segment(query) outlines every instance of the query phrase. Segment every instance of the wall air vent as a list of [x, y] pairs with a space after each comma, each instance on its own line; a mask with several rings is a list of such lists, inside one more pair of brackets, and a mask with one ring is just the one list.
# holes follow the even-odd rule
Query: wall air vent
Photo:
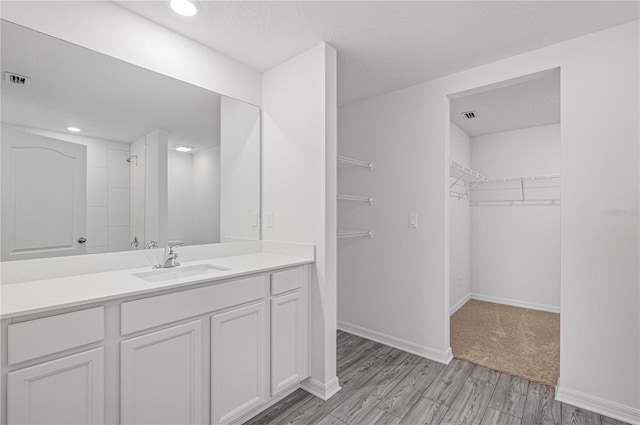
[[471, 119], [479, 117], [477, 111], [473, 110], [471, 111], [462, 112], [461, 115], [465, 117], [467, 119]]
[[5, 72], [4, 75], [4, 80], [12, 84], [24, 86], [30, 86], [31, 80], [31, 78], [26, 76], [21, 75], [9, 72]]

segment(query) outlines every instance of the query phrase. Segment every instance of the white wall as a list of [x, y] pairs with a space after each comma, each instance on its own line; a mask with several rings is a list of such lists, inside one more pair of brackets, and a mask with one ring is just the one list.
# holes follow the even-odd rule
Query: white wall
[[168, 152], [168, 167], [167, 171], [168, 179], [168, 224], [167, 237], [169, 241], [175, 241], [179, 240], [186, 245], [193, 245], [194, 224], [193, 220], [194, 214], [194, 209], [193, 205], [194, 197], [194, 187], [192, 154], [169, 149]]
[[222, 94], [260, 105], [260, 73], [213, 50], [128, 11], [111, 2], [85, 1], [13, 1], [3, 2], [0, 12], [3, 19], [123, 60]]
[[316, 263], [312, 273], [311, 308], [311, 371], [313, 380], [322, 387], [325, 397], [338, 390], [336, 372], [336, 168], [336, 50], [328, 44], [321, 44], [263, 74], [263, 211], [273, 213], [273, 227], [263, 226], [263, 239], [313, 243], [316, 247]]
[[[448, 275], [445, 271], [445, 252], [446, 214], [445, 205], [450, 202], [444, 179], [448, 182], [448, 136], [449, 120], [439, 108], [446, 106], [446, 97], [433, 106], [429, 87], [417, 87], [392, 92], [339, 108], [339, 127], [340, 154], [373, 162], [369, 185], [362, 188], [364, 194], [374, 196], [374, 207], [364, 212], [361, 225], [374, 231], [373, 240], [339, 241], [339, 327], [347, 330], [358, 331], [405, 349], [444, 362], [450, 361], [451, 353], [445, 333], [448, 326], [449, 300], [449, 287], [443, 284]], [[418, 229], [408, 228], [408, 214], [418, 214]], [[439, 139], [429, 137], [434, 126], [439, 128], [442, 134]], [[349, 225], [341, 207], [340, 226]], [[341, 171], [341, 190], [346, 179]]]
[[[375, 161], [377, 205], [386, 206], [376, 214], [375, 244], [350, 258], [354, 269], [363, 271], [350, 283], [367, 298], [359, 304], [341, 304], [340, 318], [443, 352], [449, 348], [449, 222], [448, 177], [449, 102], [446, 96], [557, 67], [561, 68], [562, 197], [561, 222], [561, 360], [558, 399], [640, 424], [640, 370], [639, 215], [639, 84], [639, 21], [550, 46], [340, 108], [341, 148]], [[414, 209], [421, 214], [420, 227], [414, 234], [406, 233], [406, 213]]]
[[[450, 229], [450, 305], [452, 310], [461, 307], [471, 294], [471, 220], [469, 200], [449, 197]], [[451, 123], [450, 128], [450, 159], [468, 167], [471, 167], [471, 149], [469, 136], [455, 124]]]
[[[471, 208], [472, 293], [484, 299], [559, 312], [560, 306], [560, 205], [490, 205], [482, 204]], [[561, 158], [560, 125], [556, 124], [471, 137], [471, 163], [473, 168], [488, 177], [493, 178], [561, 174], [560, 166]], [[560, 191], [549, 191], [551, 196]], [[451, 240], [452, 247], [454, 239], [452, 231]]]
[[129, 250], [129, 165], [126, 161], [129, 155], [129, 144], [73, 134], [12, 125], [8, 122], [1, 125], [22, 131], [47, 137], [87, 146], [87, 178], [86, 253], [91, 254]]
[[224, 96], [221, 101], [220, 148], [220, 230], [222, 241], [237, 239], [260, 239], [258, 218], [260, 206], [260, 111], [257, 107]]
[[192, 155], [193, 173], [193, 244], [204, 244], [217, 243], [221, 241], [220, 230], [220, 188], [221, 148], [219, 144], [218, 146], [197, 152]]
[[152, 240], [158, 243], [161, 247], [167, 245], [168, 239], [167, 235], [168, 225], [168, 177], [167, 173], [168, 159], [168, 134], [166, 130], [154, 130], [145, 135], [145, 234], [147, 242]]
[[138, 158], [133, 158], [130, 167], [130, 240], [133, 241], [137, 236], [138, 240], [138, 246], [130, 249], [146, 249], [150, 241], [146, 238], [145, 231], [146, 209], [145, 207], [146, 203], [146, 151], [145, 149], [146, 137], [142, 136], [132, 142], [130, 146], [130, 155], [136, 155]]

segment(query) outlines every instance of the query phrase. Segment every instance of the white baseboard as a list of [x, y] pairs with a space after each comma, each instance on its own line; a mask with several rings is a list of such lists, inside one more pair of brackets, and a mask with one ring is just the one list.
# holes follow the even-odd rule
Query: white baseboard
[[545, 311], [555, 313], [560, 313], [560, 309], [558, 306], [554, 306], [542, 304], [526, 302], [522, 301], [492, 296], [483, 295], [475, 293], [470, 293], [470, 299], [500, 304], [508, 305], [516, 307], [525, 308], [535, 310]]
[[360, 326], [348, 323], [338, 320], [337, 329], [360, 336], [398, 349], [404, 351], [432, 360], [445, 364], [449, 364], [453, 358], [452, 352], [450, 347], [446, 350], [438, 350], [408, 341], [382, 333], [364, 328]]
[[452, 315], [471, 299], [471, 294], [469, 293], [466, 295], [459, 301], [453, 306], [451, 307], [450, 312], [450, 316]]
[[268, 402], [262, 405], [243, 415], [230, 423], [229, 425], [239, 425], [243, 424], [252, 418], [256, 416], [270, 407], [284, 399], [301, 387], [298, 383], [290, 388], [284, 391], [279, 395], [273, 398]]
[[301, 388], [307, 392], [325, 401], [332, 397], [334, 395], [341, 390], [341, 386], [339, 385], [339, 381], [337, 377], [335, 377], [328, 382], [327, 383], [323, 383], [311, 377], [309, 377], [303, 381], [300, 385]]
[[635, 425], [640, 425], [640, 409], [634, 408], [604, 399], [567, 388], [558, 386], [556, 390], [555, 400], [569, 404], [573, 406], [588, 410]]

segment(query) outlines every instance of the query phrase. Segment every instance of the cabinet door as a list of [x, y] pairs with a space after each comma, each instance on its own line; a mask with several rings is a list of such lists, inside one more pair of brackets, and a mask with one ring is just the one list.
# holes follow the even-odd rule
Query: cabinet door
[[301, 291], [271, 299], [271, 397], [303, 379], [302, 375], [304, 348], [304, 338], [305, 326], [302, 292]]
[[211, 422], [215, 424], [227, 423], [241, 416], [266, 401], [266, 343], [265, 302], [262, 303], [244, 307], [211, 317], [211, 379], [212, 415]]
[[7, 373], [8, 424], [103, 424], [104, 420], [104, 348], [99, 348]]
[[200, 378], [201, 374], [201, 358], [202, 342], [200, 321], [195, 321], [127, 340], [121, 343], [121, 419], [123, 424], [198, 424], [201, 420], [201, 402], [202, 390]]

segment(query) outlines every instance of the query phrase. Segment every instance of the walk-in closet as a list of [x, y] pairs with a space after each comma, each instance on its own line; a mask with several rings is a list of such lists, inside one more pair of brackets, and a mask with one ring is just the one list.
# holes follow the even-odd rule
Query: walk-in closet
[[454, 357], [534, 381], [555, 386], [558, 380], [559, 362], [561, 163], [560, 100], [560, 70], [554, 69], [514, 80], [495, 86], [450, 97], [450, 179], [449, 183], [450, 287], [450, 338]]

